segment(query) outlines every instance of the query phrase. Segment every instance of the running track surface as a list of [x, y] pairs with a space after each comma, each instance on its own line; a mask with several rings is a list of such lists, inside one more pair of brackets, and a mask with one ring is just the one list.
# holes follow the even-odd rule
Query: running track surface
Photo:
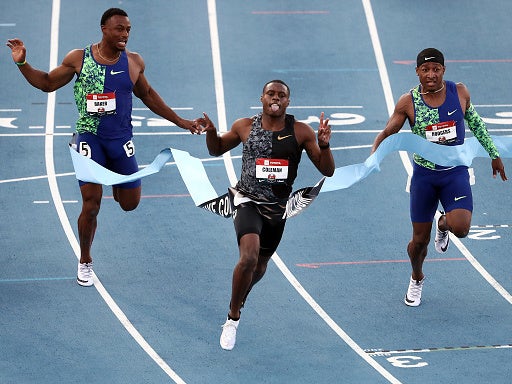
[[[0, 239], [2, 267], [0, 271], [0, 383], [65, 383], [84, 380], [90, 383], [459, 383], [508, 383], [511, 373], [512, 314], [510, 184], [492, 179], [489, 159], [475, 159], [474, 211], [471, 235], [460, 241], [453, 239], [447, 254], [438, 255], [431, 246], [425, 267], [426, 278], [422, 306], [410, 309], [402, 303], [410, 272], [405, 246], [411, 237], [406, 189], [409, 155], [390, 154], [377, 173], [348, 189], [321, 194], [310, 209], [288, 222], [284, 238], [264, 278], [253, 291], [242, 314], [235, 350], [226, 353], [217, 343], [228, 308], [232, 270], [238, 255], [231, 222], [194, 207], [175, 166], [171, 162], [160, 173], [144, 179], [142, 204], [132, 213], [121, 212], [106, 186], [93, 251], [98, 280], [95, 288], [81, 288], [75, 282], [78, 249], [76, 223], [80, 208], [80, 196], [67, 147], [76, 117], [71, 85], [49, 95], [29, 87], [13, 64], [7, 47], [0, 58], [3, 88], [0, 94], [0, 213]], [[129, 48], [140, 53], [146, 61], [146, 76], [161, 96], [183, 116], [192, 119], [206, 111], [223, 131], [237, 118], [257, 113], [262, 85], [273, 77], [285, 80], [292, 89], [290, 113], [316, 127], [321, 110], [330, 116], [334, 134], [331, 142], [337, 166], [363, 162], [374, 137], [383, 127], [397, 98], [417, 83], [413, 63], [418, 51], [432, 45], [446, 53], [446, 79], [465, 82], [491, 134], [510, 135], [512, 111], [509, 40], [512, 2], [466, 0], [464, 7], [444, 1], [314, 1], [163, 1], [77, 2], [21, 0], [1, 6], [0, 31], [3, 41], [18, 36], [28, 45], [28, 62], [44, 71], [58, 63], [68, 51], [100, 40], [99, 18], [108, 6], [120, 6], [128, 12], [132, 25]], [[203, 139], [166, 124], [134, 98], [135, 140], [139, 164], [146, 166], [163, 147], [181, 148], [202, 159], [210, 179], [219, 194], [235, 181], [240, 164], [240, 147], [226, 159], [209, 157]], [[321, 177], [304, 155], [296, 188], [313, 184]]]

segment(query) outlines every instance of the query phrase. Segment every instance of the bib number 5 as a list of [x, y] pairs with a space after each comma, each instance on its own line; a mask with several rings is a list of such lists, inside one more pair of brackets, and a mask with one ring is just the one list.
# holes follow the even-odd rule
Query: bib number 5
[[128, 158], [134, 156], [135, 152], [135, 148], [134, 144], [131, 139], [130, 141], [129, 141], [123, 145], [123, 147]]
[[79, 153], [84, 156], [90, 159], [91, 157], [91, 149], [87, 142], [80, 142], [79, 145]]

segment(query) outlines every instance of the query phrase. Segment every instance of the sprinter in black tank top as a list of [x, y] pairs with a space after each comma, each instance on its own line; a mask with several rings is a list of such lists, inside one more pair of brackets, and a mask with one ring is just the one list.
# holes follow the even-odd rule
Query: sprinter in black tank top
[[235, 344], [241, 309], [251, 289], [265, 274], [268, 262], [278, 246], [282, 236], [286, 220], [283, 216], [287, 199], [292, 189], [303, 149], [312, 162], [323, 175], [330, 176], [334, 173], [335, 165], [329, 146], [331, 131], [327, 121], [321, 113], [317, 136], [309, 125], [295, 120], [293, 116], [286, 114], [290, 95], [289, 87], [282, 80], [274, 80], [265, 84], [261, 98], [262, 112], [251, 118], [242, 118], [235, 121], [229, 132], [218, 136], [215, 126], [205, 113], [201, 123], [207, 133], [206, 140], [210, 155], [219, 156], [243, 143], [242, 170], [240, 180], [232, 191], [233, 217], [239, 248], [239, 260], [233, 272], [232, 291], [229, 310], [220, 340], [221, 348], [231, 350]]

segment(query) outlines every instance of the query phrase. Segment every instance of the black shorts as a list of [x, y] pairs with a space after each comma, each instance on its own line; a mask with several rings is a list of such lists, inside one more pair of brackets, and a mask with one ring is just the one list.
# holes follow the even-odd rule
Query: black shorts
[[234, 225], [238, 243], [243, 235], [251, 233], [260, 235], [260, 253], [270, 257], [276, 250], [281, 240], [284, 231], [286, 220], [282, 218], [285, 210], [285, 205], [277, 204], [257, 204], [253, 202], [244, 202], [235, 207], [233, 214]]

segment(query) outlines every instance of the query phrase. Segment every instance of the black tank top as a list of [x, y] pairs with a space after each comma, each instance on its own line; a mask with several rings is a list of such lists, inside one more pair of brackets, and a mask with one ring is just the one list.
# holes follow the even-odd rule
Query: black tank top
[[[241, 177], [235, 188], [252, 199], [264, 202], [281, 202], [287, 199], [292, 191], [292, 187], [295, 180], [303, 149], [297, 142], [294, 129], [295, 119], [293, 115], [286, 114], [284, 129], [276, 132], [265, 130], [261, 126], [262, 114], [254, 116], [250, 134], [243, 146], [242, 165]], [[286, 166], [286, 177], [280, 176], [272, 178], [272, 170], [283, 171]], [[265, 160], [277, 160], [278, 166], [263, 167], [262, 162], [269, 163]], [[261, 172], [267, 172], [265, 177], [261, 177]], [[281, 160], [285, 160], [288, 164], [284, 166]]]

